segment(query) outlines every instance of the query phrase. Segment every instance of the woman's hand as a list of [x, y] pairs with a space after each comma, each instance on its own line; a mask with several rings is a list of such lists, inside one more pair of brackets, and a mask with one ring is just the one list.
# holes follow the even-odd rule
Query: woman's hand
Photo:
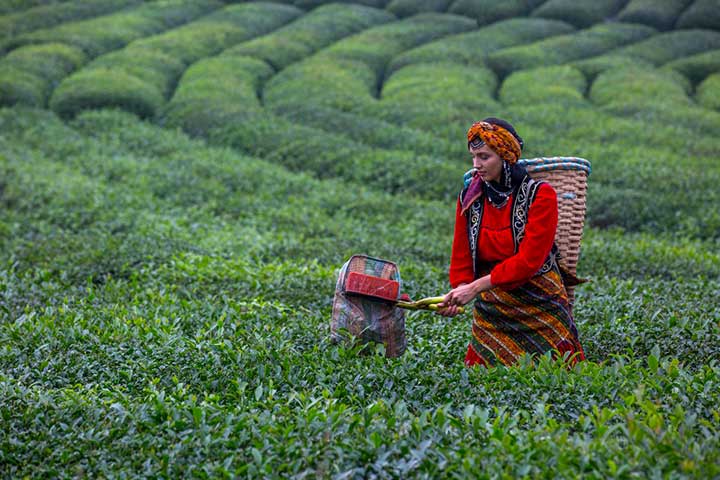
[[468, 284], [462, 284], [457, 287], [446, 294], [443, 302], [438, 304], [439, 309], [437, 313], [444, 316], [451, 317], [455, 316], [459, 313], [458, 308], [469, 303], [474, 300], [479, 293], [492, 287], [490, 280], [490, 275], [486, 275]]

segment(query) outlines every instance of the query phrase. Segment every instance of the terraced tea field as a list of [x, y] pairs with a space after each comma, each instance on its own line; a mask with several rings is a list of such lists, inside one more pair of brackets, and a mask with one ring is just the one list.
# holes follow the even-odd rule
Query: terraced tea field
[[[511, 0], [401, 0], [230, 2], [215, 0], [1, 0], [0, 7], [0, 477], [485, 478], [718, 478], [720, 474], [720, 5], [717, 0]], [[418, 311], [408, 315], [408, 352], [396, 360], [329, 343], [329, 323], [336, 271], [353, 252], [396, 260], [412, 298], [445, 293], [456, 197], [470, 162], [463, 135], [473, 121], [492, 115], [511, 120], [525, 140], [524, 156], [580, 156], [593, 162], [579, 275], [592, 279], [576, 291], [575, 317], [589, 361], [570, 368], [546, 357], [511, 368], [467, 369], [462, 362], [470, 333], [470, 315], [449, 319]]]

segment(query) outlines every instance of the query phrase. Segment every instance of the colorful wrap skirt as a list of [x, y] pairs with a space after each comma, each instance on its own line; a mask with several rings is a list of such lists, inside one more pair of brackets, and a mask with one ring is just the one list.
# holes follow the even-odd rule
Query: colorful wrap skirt
[[560, 355], [574, 363], [585, 358], [572, 317], [567, 295], [561, 275], [555, 268], [548, 272], [534, 277], [520, 287], [510, 290], [495, 288], [481, 293], [475, 303], [472, 337], [464, 363], [469, 366], [478, 365], [492, 366], [499, 365], [512, 365], [523, 355], [542, 355], [550, 351], [555, 356]]

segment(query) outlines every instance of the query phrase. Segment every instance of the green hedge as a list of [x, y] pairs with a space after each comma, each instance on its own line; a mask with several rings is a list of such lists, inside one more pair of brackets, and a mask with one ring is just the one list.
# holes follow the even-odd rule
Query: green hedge
[[73, 117], [83, 110], [107, 107], [119, 107], [143, 117], [152, 117], [155, 113], [164, 103], [164, 97], [162, 92], [153, 86], [136, 77], [124, 72], [112, 69], [97, 68], [82, 71], [65, 80], [54, 92], [49, 103], [50, 108], [63, 117]]
[[669, 30], [674, 26], [680, 15], [693, 0], [631, 0], [618, 15], [618, 20], [623, 22], [634, 23], [640, 23], [649, 25], [660, 30]]
[[0, 105], [5, 106], [10, 106], [18, 104], [25, 105], [42, 107], [45, 103], [47, 94], [47, 84], [45, 80], [29, 72], [9, 66], [0, 66]]
[[335, 42], [344, 37], [393, 20], [393, 16], [384, 11], [356, 5], [332, 4], [320, 7], [302, 16], [294, 22], [273, 33], [239, 45], [224, 53], [230, 55], [251, 56], [264, 60], [278, 70], [298, 61]]
[[587, 88], [587, 82], [582, 72], [576, 68], [569, 66], [554, 66], [525, 70], [513, 73], [505, 79], [499, 93], [500, 100], [506, 104], [535, 104], [548, 103], [576, 105], [585, 103], [584, 94]]
[[514, 71], [531, 68], [565, 63], [601, 54], [625, 44], [638, 41], [653, 35], [653, 28], [638, 25], [618, 24], [603, 24], [570, 34], [553, 37], [527, 45], [512, 47], [501, 50], [488, 56], [487, 63], [496, 73], [503, 77]]
[[[336, 0], [330, 3], [346, 3], [357, 4], [375, 8], [384, 8], [389, 0]], [[322, 6], [330, 2], [326, 0], [294, 0], [293, 4], [300, 8], [307, 10]]]
[[90, 2], [82, 0], [69, 1], [52, 3], [36, 6], [24, 11], [5, 15], [0, 17], [0, 40], [6, 39], [24, 33], [39, 29], [51, 27], [58, 24], [70, 21], [75, 21], [90, 17], [102, 15], [140, 3], [140, 0], [98, 0]]
[[679, 30], [670, 32], [664, 32], [632, 45], [618, 49], [612, 54], [624, 55], [645, 60], [659, 66], [677, 59], [720, 48], [720, 32], [705, 30]]
[[387, 5], [386, 9], [399, 17], [408, 17], [423, 12], [443, 12], [447, 10], [454, 0], [393, 0]]
[[65, 43], [82, 49], [89, 57], [95, 57], [112, 50], [120, 48], [135, 40], [179, 25], [218, 8], [222, 5], [218, 0], [160, 0], [113, 14], [82, 21], [66, 23], [50, 29], [40, 30], [15, 37], [6, 43], [6, 48], [16, 48], [23, 45], [54, 42]]
[[457, 0], [449, 7], [448, 12], [475, 18], [480, 26], [486, 25], [501, 20], [507, 19], [518, 16], [524, 16], [529, 15], [532, 10], [543, 2], [543, 0], [508, 0], [504, 1], [484, 0]]
[[446, 37], [412, 49], [394, 58], [388, 68], [388, 72], [392, 72], [407, 65], [418, 63], [445, 62], [453, 62], [469, 64], [477, 64], [489, 54], [500, 49], [535, 41], [548, 37], [570, 33], [575, 29], [565, 22], [553, 20], [530, 18], [516, 18], [498, 22], [492, 25], [486, 26], [474, 31]]
[[385, 25], [372, 28], [338, 42], [322, 52], [322, 56], [333, 59], [341, 59], [361, 62], [371, 68], [380, 79], [391, 59], [405, 51], [444, 36], [474, 30], [475, 24], [470, 20], [456, 15], [423, 13], [404, 20]]
[[713, 50], [685, 57], [666, 63], [663, 68], [667, 68], [675, 70], [683, 74], [695, 84], [700, 82], [712, 73], [720, 72], [720, 49]]
[[[65, 80], [79, 87], [87, 88], [88, 104], [96, 108], [100, 107], [97, 89], [88, 83], [93, 77], [108, 89], [104, 98], [113, 106], [122, 106], [124, 102], [129, 102], [128, 109], [137, 112], [137, 104], [158, 105], [146, 100], [149, 90], [157, 91], [164, 99], [168, 97], [187, 65], [203, 57], [210, 56], [233, 44], [274, 29], [290, 21], [301, 12], [295, 7], [270, 3], [248, 3], [226, 7], [198, 20], [166, 33], [135, 41], [122, 50], [99, 57], [83, 70]], [[104, 75], [94, 76], [86, 73], [95, 69], [112, 70], [129, 75], [145, 83], [145, 88], [138, 90], [138, 99], [134, 99], [120, 83], [108, 84]], [[82, 104], [83, 90], [71, 93], [72, 104]], [[158, 111], [150, 113], [144, 110], [142, 116], [154, 116]], [[54, 104], [63, 105], [65, 101], [58, 97]], [[113, 87], [118, 88], [117, 99], [114, 94]], [[76, 77], [82, 77], [83, 81], [76, 81]]]
[[694, 0], [692, 4], [684, 11], [676, 23], [674, 28], [703, 28], [715, 30], [720, 30], [720, 9], [716, 0]]
[[690, 100], [687, 94], [690, 89], [689, 81], [676, 72], [653, 69], [631, 68], [609, 70], [600, 74], [593, 84], [590, 93], [590, 97], [595, 103], [615, 109], [622, 109], [628, 107], [651, 105], [661, 97], [665, 105], [690, 106]]
[[229, 56], [221, 56], [197, 62], [188, 69], [182, 77], [172, 98], [162, 115], [162, 124], [180, 127], [193, 136], [206, 136], [211, 129], [224, 126], [228, 123], [242, 121], [249, 113], [257, 113], [261, 108], [258, 96], [259, 86], [274, 73], [272, 68], [263, 61], [249, 57]]
[[61, 3], [68, 2], [68, 0], [3, 0], [0, 4], [0, 14], [2, 15], [22, 12], [37, 7], [46, 6]]
[[582, 60], [577, 62], [573, 62], [571, 65], [581, 70], [588, 80], [594, 80], [599, 74], [608, 70], [622, 68], [638, 66], [644, 68], [653, 68], [653, 64], [647, 61], [636, 58], [611, 54], [603, 55], [586, 60]]
[[464, 152], [466, 146], [459, 141], [470, 124], [477, 119], [479, 112], [501, 111], [494, 97], [497, 86], [497, 80], [493, 72], [482, 66], [469, 66], [452, 63], [445, 63], [412, 65], [396, 71], [386, 82], [382, 91], [381, 101], [368, 107], [368, 113], [394, 123], [420, 129], [452, 145], [456, 145], [460, 152]]
[[23, 104], [37, 106], [45, 106], [49, 93], [61, 79], [85, 63], [86, 58], [82, 50], [62, 44], [43, 44], [22, 47], [13, 51], [5, 57], [0, 60], [0, 74], [2, 78], [3, 88], [0, 92], [0, 105]]
[[532, 16], [561, 20], [582, 28], [589, 27], [597, 23], [600, 23], [613, 16], [624, 6], [627, 0], [592, 0], [588, 1], [566, 0], [550, 0], [545, 2], [532, 12]]
[[706, 108], [718, 110], [720, 111], [720, 73], [716, 73], [709, 76], [698, 86], [696, 94], [696, 99], [699, 105]]

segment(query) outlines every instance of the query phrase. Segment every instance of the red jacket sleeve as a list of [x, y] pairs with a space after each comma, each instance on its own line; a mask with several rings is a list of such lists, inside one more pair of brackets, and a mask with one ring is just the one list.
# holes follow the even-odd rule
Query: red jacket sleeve
[[521, 285], [534, 276], [543, 264], [551, 250], [555, 237], [558, 221], [558, 215], [557, 196], [555, 190], [548, 184], [543, 184], [538, 188], [536, 196], [528, 211], [528, 219], [525, 229], [525, 235], [519, 246], [517, 253], [497, 264], [491, 271], [491, 284], [507, 289], [511, 289]]
[[458, 198], [456, 210], [456, 217], [455, 222], [454, 235], [449, 273], [449, 279], [451, 287], [456, 288], [459, 284], [469, 283], [474, 280], [474, 274], [471, 254], [467, 232], [467, 219], [461, 212], [461, 204]]

